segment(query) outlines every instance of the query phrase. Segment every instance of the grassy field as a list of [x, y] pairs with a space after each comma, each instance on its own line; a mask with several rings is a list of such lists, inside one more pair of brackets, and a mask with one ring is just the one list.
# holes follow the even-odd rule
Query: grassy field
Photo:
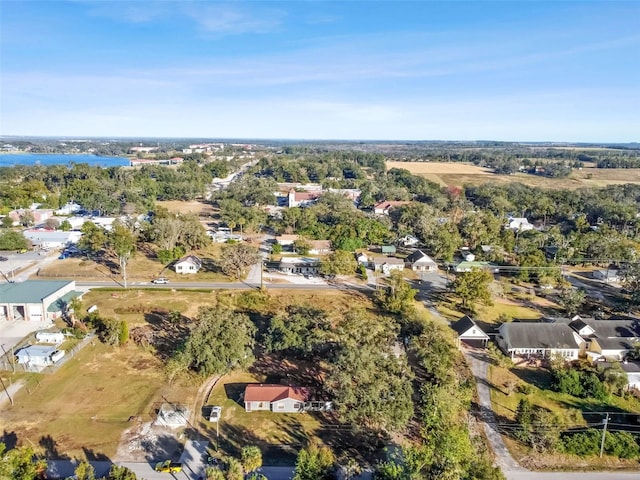
[[[528, 398], [532, 404], [542, 407], [557, 415], [559, 425], [586, 425], [582, 412], [614, 411], [633, 412], [640, 412], [640, 402], [636, 399], [625, 399], [613, 395], [610, 401], [604, 403], [596, 400], [579, 398], [549, 390], [551, 375], [547, 370], [539, 368], [516, 367], [509, 369], [493, 364], [490, 368], [489, 379], [493, 409], [499, 424], [509, 424], [514, 421], [518, 403], [524, 397]], [[627, 461], [615, 458], [580, 458], [569, 455], [532, 453], [530, 449], [510, 438], [504, 437], [511, 452], [521, 464], [530, 468], [545, 470], [551, 469], [602, 468], [637, 468], [637, 461]], [[509, 386], [527, 384], [531, 386], [531, 393], [526, 395], [513, 390]]]
[[557, 179], [523, 173], [516, 173], [512, 175], [500, 175], [492, 174], [491, 170], [473, 165], [454, 162], [404, 162], [388, 161], [386, 169], [397, 168], [402, 168], [444, 186], [462, 186], [466, 184], [478, 185], [489, 182], [500, 184], [518, 182], [529, 186], [553, 189], [575, 189], [588, 187], [597, 188], [615, 184], [640, 183], [640, 169], [600, 169], [592, 167], [587, 167], [580, 170], [574, 170], [568, 177]]
[[[31, 376], [30, 387], [21, 389], [14, 397], [15, 405], [11, 407], [7, 406], [3, 412], [0, 428], [7, 432], [14, 432], [19, 442], [34, 445], [55, 457], [62, 451], [66, 456], [82, 458], [98, 455], [114, 456], [122, 430], [126, 428], [130, 417], [139, 416], [146, 420], [150, 419], [150, 407], [154, 401], [158, 401], [164, 385], [164, 377], [160, 363], [152, 354], [143, 352], [133, 345], [118, 348], [108, 347], [97, 341], [86, 347], [59, 369], [55, 374]], [[190, 393], [185, 391], [180, 394], [186, 397]]]
[[[228, 282], [233, 280], [218, 270], [214, 261], [220, 257], [222, 245], [214, 243], [204, 249], [188, 253], [198, 255], [203, 260], [203, 268], [196, 274], [190, 274], [186, 275], [176, 274], [174, 270], [166, 265], [161, 264], [155, 257], [155, 251], [148, 245], [143, 246], [143, 249], [130, 259], [127, 268], [128, 282], [149, 282], [154, 278], [161, 276], [169, 279], [171, 283], [200, 281], [205, 282]], [[38, 277], [58, 277], [103, 280], [112, 278], [118, 281], [122, 281], [119, 266], [114, 259], [101, 259], [97, 261], [91, 260], [84, 257], [74, 257], [53, 262], [40, 269]]]

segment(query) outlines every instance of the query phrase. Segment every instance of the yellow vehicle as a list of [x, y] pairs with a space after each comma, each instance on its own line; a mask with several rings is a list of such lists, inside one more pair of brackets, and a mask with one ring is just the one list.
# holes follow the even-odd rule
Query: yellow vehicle
[[172, 462], [169, 460], [165, 460], [167, 461], [157, 463], [155, 467], [155, 471], [159, 472], [168, 473], [174, 473], [182, 471], [182, 463], [176, 463]]
[[22, 254], [27, 252], [27, 249], [18, 249], [16, 253]]

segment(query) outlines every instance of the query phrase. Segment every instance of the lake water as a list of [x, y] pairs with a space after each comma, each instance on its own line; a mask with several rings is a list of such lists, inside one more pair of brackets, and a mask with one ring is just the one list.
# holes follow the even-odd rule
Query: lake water
[[106, 167], [119, 166], [129, 166], [129, 159], [121, 157], [104, 157], [92, 155], [75, 155], [71, 154], [67, 155], [59, 154], [0, 154], [0, 167], [7, 167], [19, 165], [34, 165], [38, 164], [45, 165], [67, 165], [72, 162], [75, 163], [85, 163], [94, 166]]

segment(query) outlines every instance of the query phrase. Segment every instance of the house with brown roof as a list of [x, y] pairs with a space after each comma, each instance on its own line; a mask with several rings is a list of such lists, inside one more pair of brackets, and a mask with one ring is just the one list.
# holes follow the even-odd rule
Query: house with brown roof
[[374, 213], [378, 215], [388, 215], [391, 209], [399, 207], [410, 203], [412, 202], [406, 201], [383, 201], [374, 205]]
[[308, 206], [312, 204], [322, 195], [322, 191], [304, 191], [302, 192], [291, 189], [288, 194], [288, 207], [303, 207]]
[[244, 395], [244, 403], [246, 412], [261, 411], [270, 411], [280, 413], [300, 413], [306, 411], [305, 404], [311, 400], [311, 394], [310, 389], [302, 387], [273, 384], [251, 384], [246, 387]]

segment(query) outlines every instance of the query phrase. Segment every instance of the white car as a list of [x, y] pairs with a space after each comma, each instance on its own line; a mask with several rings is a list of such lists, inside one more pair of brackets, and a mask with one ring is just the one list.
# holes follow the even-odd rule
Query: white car
[[169, 282], [170, 281], [166, 278], [162, 277], [154, 279], [152, 281], [153, 284], [168, 284]]
[[211, 410], [209, 417], [209, 421], [214, 422], [218, 422], [220, 418], [222, 410], [222, 407], [218, 406], [214, 406]]

